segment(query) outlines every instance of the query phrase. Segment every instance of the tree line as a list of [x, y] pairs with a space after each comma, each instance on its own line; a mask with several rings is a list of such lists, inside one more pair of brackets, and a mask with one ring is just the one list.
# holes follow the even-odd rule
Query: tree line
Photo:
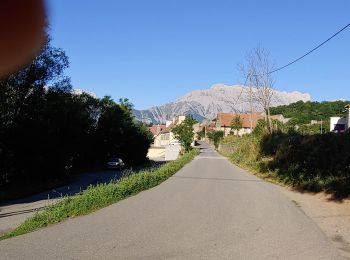
[[0, 187], [6, 184], [21, 181], [34, 181], [64, 176], [74, 172], [103, 166], [108, 158], [114, 156], [122, 158], [126, 164], [137, 164], [145, 161], [148, 149], [152, 141], [152, 136], [145, 125], [134, 120], [132, 112], [132, 104], [126, 99], [121, 99], [118, 103], [107, 96], [100, 99], [85, 93], [81, 94], [74, 94], [69, 78], [64, 75], [64, 71], [69, 65], [69, 61], [64, 51], [51, 45], [49, 37], [46, 43], [35, 59], [28, 65], [17, 72], [4, 78], [0, 79]]
[[344, 106], [350, 103], [349, 101], [333, 101], [313, 102], [309, 101], [307, 102], [299, 101], [292, 104], [274, 107], [271, 108], [271, 113], [275, 115], [276, 114], [281, 114], [287, 118], [291, 118], [294, 124], [309, 124], [313, 120], [323, 121], [327, 120], [331, 117], [336, 116], [344, 116]]

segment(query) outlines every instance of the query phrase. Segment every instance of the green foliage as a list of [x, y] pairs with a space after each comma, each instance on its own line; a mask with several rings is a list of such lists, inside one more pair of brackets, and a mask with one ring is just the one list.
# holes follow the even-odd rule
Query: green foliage
[[47, 179], [60, 178], [74, 172], [103, 166], [108, 156], [120, 156], [126, 163], [135, 164], [146, 160], [147, 151], [152, 141], [152, 136], [143, 124], [135, 122], [131, 111], [132, 105], [128, 99], [121, 99], [119, 105], [109, 97], [98, 99], [86, 94], [73, 94], [69, 78], [64, 76], [64, 71], [69, 65], [68, 58], [62, 50], [52, 47], [49, 40], [40, 53], [31, 64], [14, 74], [0, 80], [0, 187], [20, 182], [31, 183], [40, 182]]
[[194, 139], [194, 135], [193, 126], [196, 122], [192, 117], [186, 117], [184, 121], [178, 125], [175, 126], [172, 130], [172, 131], [174, 134], [176, 139], [178, 139], [180, 143], [181, 143], [185, 150], [186, 151], [187, 151], [191, 150], [191, 143], [192, 143]]
[[209, 133], [208, 132], [208, 137], [210, 141], [214, 143], [215, 148], [217, 149], [220, 143], [220, 142], [224, 137], [224, 132], [222, 131], [213, 131]]
[[77, 195], [66, 197], [57, 203], [50, 206], [48, 208], [28, 219], [13, 231], [0, 237], [0, 240], [27, 233], [33, 231], [51, 224], [57, 223], [69, 218], [87, 214], [92, 212], [128, 197], [136, 194], [144, 190], [149, 189], [159, 184], [167, 179], [189, 162], [198, 154], [198, 150], [195, 149], [185, 154], [175, 161], [170, 162], [158, 168], [156, 168], [150, 171], [143, 171], [132, 174], [117, 181], [111, 182], [107, 184], [101, 184], [94, 187], [90, 186], [88, 189]]
[[232, 120], [231, 125], [231, 129], [234, 131], [240, 131], [238, 130], [242, 129], [243, 125], [243, 121], [239, 115], [237, 116], [235, 116]]
[[258, 120], [257, 124], [253, 131], [253, 135], [260, 136], [264, 135], [268, 133], [267, 124], [268, 123], [264, 120], [260, 119], [261, 120]]
[[231, 161], [249, 169], [256, 170], [259, 168], [258, 157], [259, 159], [259, 136], [255, 135], [244, 135], [240, 138], [233, 136], [229, 136], [223, 140], [223, 143], [231, 144], [234, 152], [229, 154], [224, 154], [229, 157]]
[[205, 128], [203, 127], [201, 131], [197, 133], [198, 138], [201, 139], [205, 138]]
[[321, 124], [303, 124], [299, 126], [298, 127], [298, 132], [299, 132], [304, 135], [311, 135], [323, 133], [329, 132], [329, 121], [327, 122], [323, 122], [323, 124], [321, 128]]
[[268, 135], [246, 135], [241, 138], [231, 138], [228, 143], [232, 146], [234, 152], [226, 155], [235, 163], [260, 174], [264, 177], [288, 184], [297, 188], [315, 191], [324, 191], [332, 193], [336, 196], [346, 196], [350, 195], [350, 155], [349, 151], [350, 143], [350, 134], [335, 134], [331, 133], [325, 134], [307, 135], [303, 135], [297, 132], [290, 131], [286, 133], [278, 131]]
[[343, 111], [345, 105], [349, 104], [349, 101], [315, 102], [308, 102], [298, 101], [298, 102], [287, 105], [275, 107], [270, 108], [271, 113], [272, 115], [281, 114], [287, 118], [292, 118], [292, 121], [293, 125], [300, 124], [309, 124], [311, 120], [325, 121], [329, 120], [330, 117], [335, 116], [344, 116]]

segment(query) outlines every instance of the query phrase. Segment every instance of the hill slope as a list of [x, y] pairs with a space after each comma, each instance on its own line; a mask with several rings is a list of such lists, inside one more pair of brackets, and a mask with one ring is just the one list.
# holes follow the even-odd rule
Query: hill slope
[[344, 106], [350, 103], [347, 101], [325, 101], [323, 102], [298, 102], [291, 104], [272, 108], [271, 111], [272, 114], [282, 114], [288, 118], [292, 118], [294, 123], [303, 124], [310, 123], [311, 120], [319, 120], [328, 121], [330, 117], [337, 116], [344, 116]]

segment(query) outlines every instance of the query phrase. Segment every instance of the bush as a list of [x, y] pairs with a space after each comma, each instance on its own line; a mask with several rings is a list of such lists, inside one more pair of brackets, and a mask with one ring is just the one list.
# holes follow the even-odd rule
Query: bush
[[337, 196], [348, 196], [350, 192], [350, 134], [333, 134], [333, 133], [313, 135], [302, 135], [293, 131], [289, 133], [275, 132], [270, 135], [247, 135], [240, 138], [231, 138], [230, 143], [233, 147], [234, 152], [230, 154], [226, 154], [232, 162], [257, 172], [265, 174], [264, 177], [272, 178], [279, 181], [292, 185], [297, 188], [315, 191], [324, 191], [332, 193]]
[[224, 132], [222, 131], [215, 131], [208, 133], [208, 137], [210, 141], [214, 143], [215, 148], [217, 149], [220, 143], [220, 142], [224, 137]]

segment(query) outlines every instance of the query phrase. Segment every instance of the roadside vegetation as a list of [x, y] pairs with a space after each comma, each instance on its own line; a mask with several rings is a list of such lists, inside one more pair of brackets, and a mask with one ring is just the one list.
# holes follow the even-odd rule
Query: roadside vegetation
[[[286, 118], [290, 118], [287, 124], [288, 127], [292, 127], [297, 128], [299, 133], [306, 134], [313, 134], [326, 133], [330, 131], [330, 117], [342, 117], [344, 113], [344, 106], [350, 103], [347, 101], [341, 101], [307, 102], [298, 101], [298, 102], [287, 105], [280, 106], [271, 108], [271, 114], [275, 115], [282, 114]], [[314, 123], [310, 124], [312, 120]]]
[[218, 147], [221, 141], [224, 137], [224, 132], [222, 131], [211, 131], [213, 132], [209, 132], [207, 136], [211, 143], [213, 143], [216, 149], [218, 149]]
[[[246, 55], [245, 61], [239, 67], [249, 89], [250, 112], [253, 113], [253, 104], [258, 104], [261, 110], [265, 112], [265, 120], [260, 120], [252, 134], [240, 137], [231, 135], [222, 140], [219, 148], [220, 152], [229, 157], [232, 162], [252, 171], [264, 178], [293, 186], [298, 189], [312, 191], [323, 191], [331, 193], [338, 197], [350, 196], [350, 133], [337, 134], [330, 133], [329, 118], [333, 116], [343, 116], [345, 104], [349, 103], [345, 101], [323, 102], [305, 102], [300, 101], [292, 104], [276, 107], [270, 107], [274, 98], [274, 81], [273, 74], [276, 70], [268, 52], [259, 46]], [[279, 113], [290, 120], [285, 124], [273, 119], [270, 115], [278, 115]], [[241, 127], [239, 118], [235, 118], [231, 125], [233, 132]], [[214, 132], [210, 134], [214, 136], [220, 132]], [[217, 148], [217, 142], [211, 138]]]
[[194, 140], [194, 136], [195, 134], [193, 130], [193, 125], [198, 122], [190, 116], [187, 116], [183, 122], [175, 126], [172, 130], [176, 139], [178, 139], [181, 144], [186, 152], [190, 151], [192, 148], [191, 144]]
[[350, 155], [349, 151], [350, 143], [350, 133], [338, 134], [331, 133], [323, 134], [303, 134], [274, 121], [273, 124], [273, 132], [269, 134], [264, 121], [260, 121], [253, 134], [240, 137], [231, 135], [223, 140], [221, 152], [229, 158], [232, 162], [252, 171], [261, 177], [289, 185], [297, 189], [314, 192], [324, 191], [332, 194], [337, 198], [345, 197], [350, 195]]
[[165, 164], [152, 170], [136, 172], [129, 175], [116, 181], [113, 181], [107, 184], [102, 184], [95, 186], [91, 186], [86, 190], [74, 196], [66, 197], [57, 203], [50, 206], [43, 211], [26, 220], [26, 221], [13, 231], [0, 237], [0, 240], [27, 233], [48, 225], [60, 222], [66, 219], [90, 213], [99, 209], [148, 189], [156, 186], [167, 179], [182, 168], [186, 164], [189, 162], [199, 153], [197, 149], [194, 149], [186, 153], [176, 160]]
[[[34, 187], [29, 192], [47, 189], [56, 183], [61, 183], [74, 173], [103, 167], [109, 157], [121, 157], [125, 163], [131, 165], [143, 163], [146, 159], [147, 152], [152, 140], [152, 136], [145, 125], [135, 121], [132, 112], [132, 104], [126, 99], [120, 99], [118, 103], [109, 97], [98, 98], [86, 93], [78, 93], [73, 90], [69, 78], [64, 75], [64, 71], [69, 65], [68, 59], [63, 50], [51, 46], [49, 36], [47, 36], [47, 42], [35, 59], [29, 64], [16, 73], [0, 79], [0, 201], [16, 196], [25, 195], [26, 187]], [[24, 190], [23, 194], [17, 193]]]
[[271, 107], [271, 115], [282, 114], [284, 117], [292, 119], [292, 123], [297, 124], [309, 124], [311, 120], [315, 120], [319, 121], [324, 120], [329, 120], [329, 118], [334, 116], [338, 116], [342, 117], [344, 113], [343, 112], [345, 105], [349, 104], [349, 101], [335, 101], [313, 102], [310, 101], [308, 102], [299, 101], [292, 104], [274, 107]]

